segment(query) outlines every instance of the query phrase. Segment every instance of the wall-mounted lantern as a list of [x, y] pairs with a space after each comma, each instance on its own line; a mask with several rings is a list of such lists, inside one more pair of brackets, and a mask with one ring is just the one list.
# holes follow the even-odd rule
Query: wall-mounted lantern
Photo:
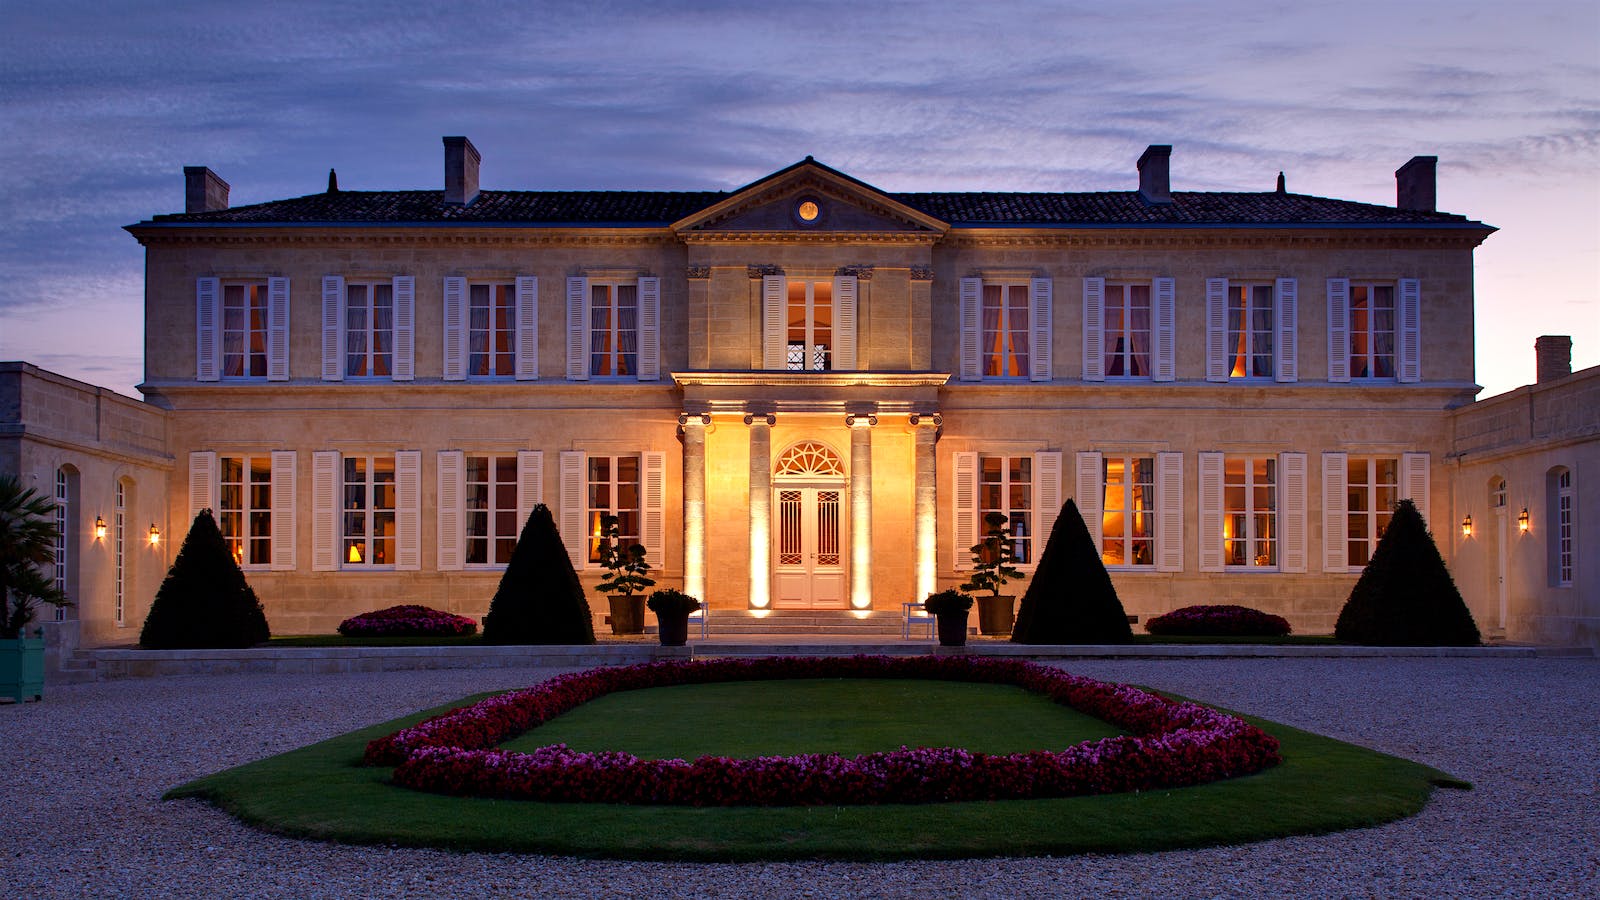
[[1521, 511], [1517, 519], [1520, 532], [1525, 534], [1529, 530], [1530, 520], [1528, 508], [1524, 507]]
[[94, 525], [94, 534], [96, 542], [102, 540], [106, 537], [107, 526], [104, 520], [101, 516], [97, 516]]
[[159, 544], [161, 535], [160, 531], [156, 524], [151, 523], [148, 533], [148, 539], [151, 546], [155, 546]]
[[1473, 526], [1471, 514], [1467, 514], [1463, 519], [1461, 523], [1461, 530], [1463, 538], [1470, 538], [1472, 535], [1472, 528]]

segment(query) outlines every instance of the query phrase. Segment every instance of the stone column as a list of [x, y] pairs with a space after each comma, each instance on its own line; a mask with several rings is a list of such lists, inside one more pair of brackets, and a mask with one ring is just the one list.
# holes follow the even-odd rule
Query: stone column
[[771, 490], [770, 429], [775, 422], [775, 416], [768, 414], [754, 414], [743, 417], [749, 429], [749, 500], [750, 568], [749, 603], [752, 608], [763, 609], [770, 607]]
[[851, 511], [851, 547], [850, 551], [851, 573], [850, 604], [853, 609], [866, 610], [872, 608], [872, 536], [871, 493], [872, 476], [871, 459], [872, 452], [871, 427], [877, 423], [877, 416], [853, 414], [846, 417], [851, 436], [849, 495]]
[[913, 414], [909, 420], [914, 432], [914, 479], [915, 526], [914, 531], [916, 600], [922, 600], [936, 590], [937, 548], [936, 444], [941, 432], [942, 419], [939, 415]]
[[705, 448], [706, 429], [712, 419], [709, 415], [679, 415], [679, 421], [683, 435], [683, 475], [684, 575], [685, 593], [702, 600], [708, 600], [706, 595]]

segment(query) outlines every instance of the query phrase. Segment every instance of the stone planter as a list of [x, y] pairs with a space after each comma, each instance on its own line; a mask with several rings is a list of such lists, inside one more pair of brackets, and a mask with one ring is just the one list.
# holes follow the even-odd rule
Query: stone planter
[[965, 646], [967, 637], [969, 610], [964, 610], [958, 613], [936, 614], [938, 641], [941, 646]]
[[678, 613], [657, 613], [658, 625], [658, 635], [661, 646], [684, 646], [687, 642], [689, 611], [685, 611]]
[[1011, 633], [1014, 625], [1014, 595], [989, 595], [976, 597], [979, 611], [979, 630], [983, 635], [1007, 635]]
[[26, 636], [0, 639], [0, 699], [8, 699], [19, 703], [28, 700], [42, 700], [44, 676], [44, 649], [43, 629], [35, 629], [33, 638]]
[[625, 635], [642, 634], [644, 629], [645, 598], [641, 595], [608, 595], [612, 635]]

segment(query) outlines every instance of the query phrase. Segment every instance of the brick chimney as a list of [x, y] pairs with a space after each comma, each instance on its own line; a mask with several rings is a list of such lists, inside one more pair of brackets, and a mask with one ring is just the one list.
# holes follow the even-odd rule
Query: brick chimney
[[445, 136], [443, 140], [445, 151], [445, 178], [444, 199], [447, 204], [470, 205], [479, 194], [479, 174], [480, 154], [465, 136]]
[[1570, 336], [1559, 336], [1547, 335], [1538, 337], [1535, 342], [1536, 360], [1536, 382], [1542, 383], [1571, 375], [1571, 353], [1572, 341]]
[[1173, 202], [1170, 190], [1170, 177], [1169, 164], [1172, 145], [1150, 145], [1138, 160], [1137, 166], [1139, 174], [1139, 193], [1146, 202], [1154, 204], [1169, 204]]
[[1415, 156], [1395, 172], [1397, 187], [1397, 204], [1398, 209], [1428, 212], [1437, 212], [1436, 187], [1436, 156]]
[[205, 166], [187, 166], [183, 169], [185, 177], [185, 213], [193, 213], [226, 210], [229, 206], [230, 185]]

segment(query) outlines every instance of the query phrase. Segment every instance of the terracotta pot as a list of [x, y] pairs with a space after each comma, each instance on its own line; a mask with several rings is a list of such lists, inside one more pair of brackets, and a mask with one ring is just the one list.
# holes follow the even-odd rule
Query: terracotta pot
[[965, 610], [958, 613], [937, 614], [936, 618], [938, 639], [941, 646], [965, 646], [968, 629], [967, 623], [970, 610]]
[[979, 630], [983, 635], [1007, 635], [1011, 633], [1014, 623], [1014, 595], [980, 595], [977, 599], [979, 614]]
[[658, 634], [661, 646], [684, 646], [687, 641], [689, 612], [685, 611], [680, 613], [657, 614], [658, 624]]
[[612, 635], [621, 635], [642, 634], [644, 627], [645, 598], [641, 595], [608, 595]]

